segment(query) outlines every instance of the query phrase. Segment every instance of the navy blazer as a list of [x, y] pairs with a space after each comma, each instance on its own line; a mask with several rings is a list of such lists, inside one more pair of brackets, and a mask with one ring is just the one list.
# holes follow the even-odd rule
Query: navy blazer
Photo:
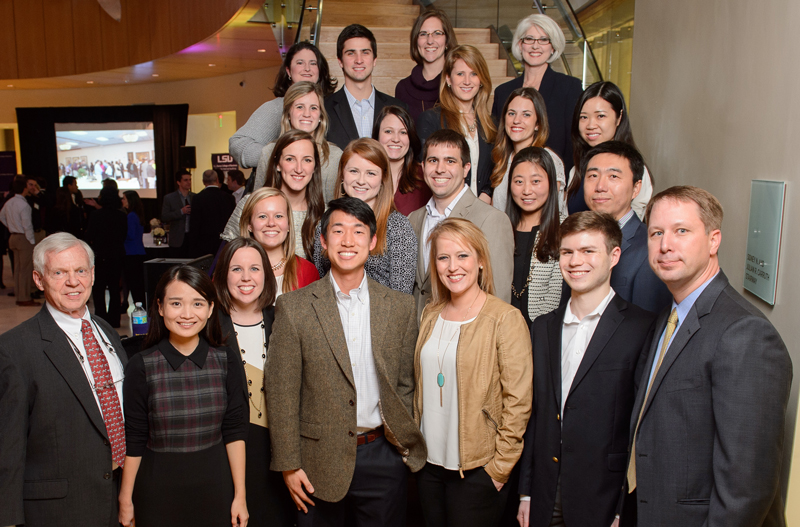
[[[581, 83], [579, 79], [555, 71], [549, 66], [543, 76], [539, 90], [545, 102], [548, 117], [549, 135], [546, 146], [555, 152], [563, 161], [567, 176], [573, 166], [573, 149], [571, 135], [572, 120], [576, 105], [583, 91]], [[493, 117], [498, 124], [503, 125], [500, 114], [505, 103], [512, 91], [523, 86], [524, 75], [500, 85], [495, 90], [492, 113]]]
[[[493, 167], [492, 154], [493, 144], [486, 141], [482, 133], [482, 128], [478, 126], [479, 161], [477, 168], [477, 196], [484, 193], [492, 197], [493, 193], [493, 189], [491, 185], [491, 175]], [[423, 146], [429, 136], [436, 131], [447, 127], [446, 120], [442, 127], [441, 112], [441, 107], [436, 107], [422, 113], [417, 120], [417, 132]], [[466, 184], [470, 186], [472, 175], [474, 172], [472, 166], [466, 177]], [[479, 125], [481, 121], [475, 117]]]
[[[83, 369], [65, 334], [56, 323], [45, 305], [37, 314], [0, 337], [0, 472], [0, 525], [24, 525], [31, 527], [60, 525], [81, 526], [118, 526], [118, 479], [112, 476], [112, 452], [102, 414]], [[92, 317], [125, 367], [127, 358], [117, 332], [101, 319]]]
[[[324, 103], [328, 115], [329, 125], [327, 136], [327, 140], [335, 144], [344, 150], [351, 141], [360, 137], [343, 87], [327, 98]], [[374, 121], [385, 106], [395, 105], [408, 110], [406, 103], [375, 89], [375, 104], [372, 127], [374, 125]], [[372, 130], [371, 126], [370, 135]]]
[[647, 235], [647, 226], [634, 214], [622, 229], [621, 255], [618, 264], [612, 269], [611, 286], [617, 294], [627, 301], [653, 313], [659, 313], [672, 302], [672, 296], [666, 286], [655, 274], [649, 264], [648, 258]]
[[548, 527], [552, 517], [558, 483], [560, 479], [564, 521], [569, 525], [585, 527], [608, 527], [613, 521], [626, 469], [630, 417], [653, 331], [656, 316], [623, 300], [619, 295], [614, 295], [600, 319], [573, 380], [562, 416], [562, 375], [561, 368], [562, 328], [567, 304], [534, 320], [531, 334], [534, 364], [534, 398], [531, 418], [525, 435], [523, 452], [520, 462], [520, 494], [531, 496], [530, 527]]

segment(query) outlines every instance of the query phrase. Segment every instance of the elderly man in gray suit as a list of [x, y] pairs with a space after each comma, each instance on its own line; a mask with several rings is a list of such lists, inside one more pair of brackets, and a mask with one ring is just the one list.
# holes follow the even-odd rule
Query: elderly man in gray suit
[[432, 197], [425, 206], [411, 213], [409, 219], [419, 243], [416, 278], [413, 292], [419, 314], [431, 297], [430, 262], [428, 235], [435, 226], [447, 217], [460, 217], [470, 221], [480, 228], [488, 241], [493, 274], [495, 295], [506, 302], [510, 302], [513, 267], [514, 236], [512, 226], [507, 215], [478, 199], [465, 182], [470, 169], [469, 145], [462, 135], [452, 130], [443, 129], [435, 132], [425, 142], [422, 153], [424, 178], [432, 193]]
[[56, 233], [44, 239], [34, 248], [34, 282], [44, 293], [46, 304], [36, 315], [0, 337], [0, 526], [25, 524], [29, 527], [70, 526], [119, 526], [117, 516], [120, 467], [125, 461], [125, 442], [121, 387], [126, 357], [117, 333], [103, 320], [91, 316], [85, 304], [90, 297], [94, 274], [94, 255], [89, 246], [68, 233]]
[[163, 197], [161, 221], [169, 224], [169, 246], [176, 252], [175, 256], [185, 256], [180, 252], [185, 250], [184, 242], [188, 237], [190, 226], [191, 202], [196, 194], [191, 192], [192, 176], [187, 170], [181, 170], [177, 172], [175, 180], [177, 189]]
[[660, 315], [636, 399], [631, 424], [632, 443], [620, 525], [702, 527], [783, 527], [785, 522], [780, 482], [785, 426], [785, 412], [792, 382], [792, 363], [779, 333], [761, 312], [735, 291], [718, 265], [718, 251], [721, 241], [722, 206], [713, 195], [694, 186], [671, 187], [653, 197], [646, 211], [649, 262], [658, 277], [665, 282], [673, 296], [672, 306]]
[[322, 244], [332, 265], [328, 276], [305, 287], [279, 297], [265, 370], [268, 413], [272, 443], [272, 470], [281, 471], [297, 508], [299, 526], [345, 526], [345, 517], [352, 517], [357, 527], [405, 527], [407, 470], [417, 471], [425, 465], [427, 454], [423, 438], [411, 414], [414, 385], [414, 352], [418, 331], [413, 298], [385, 287], [367, 277], [363, 266], [376, 243], [376, 219], [370, 207], [357, 198], [346, 197], [331, 201], [321, 221]]

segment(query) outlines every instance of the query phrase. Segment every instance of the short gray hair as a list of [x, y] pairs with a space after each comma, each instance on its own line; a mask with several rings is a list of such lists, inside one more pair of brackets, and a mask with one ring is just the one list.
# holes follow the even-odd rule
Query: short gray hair
[[556, 22], [551, 18], [545, 15], [539, 14], [533, 14], [523, 19], [519, 22], [514, 34], [512, 44], [512, 54], [519, 61], [523, 61], [520, 45], [520, 41], [532, 26], [538, 26], [550, 39], [554, 52], [546, 62], [551, 63], [560, 57], [566, 46], [566, 40], [562, 30]]
[[218, 175], [216, 171], [212, 169], [207, 169], [209, 170], [204, 171], [202, 177], [202, 181], [204, 185], [214, 184], [214, 182], [220, 183]]
[[44, 276], [44, 272], [48, 253], [59, 253], [69, 249], [75, 246], [81, 246], [85, 251], [89, 260], [90, 267], [94, 267], [95, 256], [93, 251], [87, 243], [66, 232], [59, 232], [48, 236], [34, 247], [33, 258], [33, 266], [35, 271]]

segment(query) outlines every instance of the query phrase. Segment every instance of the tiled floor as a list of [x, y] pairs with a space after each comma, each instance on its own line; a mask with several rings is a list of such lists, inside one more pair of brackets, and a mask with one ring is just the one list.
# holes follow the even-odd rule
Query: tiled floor
[[[13, 285], [14, 283], [9, 258], [3, 254], [3, 270], [2, 281], [7, 289], [0, 289], [0, 334], [4, 333], [9, 330], [35, 315], [42, 307], [20, 307], [16, 305], [15, 297], [8, 296], [8, 293], [14, 291]], [[117, 330], [120, 335], [128, 336], [132, 335], [129, 313], [133, 311], [133, 307], [129, 307], [128, 313], [122, 315], [121, 322], [121, 327]], [[44, 299], [39, 299], [38, 302], [44, 303]], [[93, 312], [93, 307], [90, 301], [90, 308]]]

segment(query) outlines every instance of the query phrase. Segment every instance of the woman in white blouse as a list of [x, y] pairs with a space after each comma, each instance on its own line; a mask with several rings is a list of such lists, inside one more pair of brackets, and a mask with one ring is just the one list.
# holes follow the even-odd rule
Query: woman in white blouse
[[436, 226], [430, 234], [432, 301], [423, 311], [415, 354], [416, 385], [413, 410], [428, 448], [428, 459], [418, 478], [422, 510], [427, 526], [491, 527], [498, 525], [509, 493], [506, 484], [522, 450], [522, 440], [530, 414], [532, 399], [532, 367], [531, 344], [527, 326], [519, 310], [493, 296], [493, 281], [487, 241], [479, 228], [463, 218], [448, 218]]

